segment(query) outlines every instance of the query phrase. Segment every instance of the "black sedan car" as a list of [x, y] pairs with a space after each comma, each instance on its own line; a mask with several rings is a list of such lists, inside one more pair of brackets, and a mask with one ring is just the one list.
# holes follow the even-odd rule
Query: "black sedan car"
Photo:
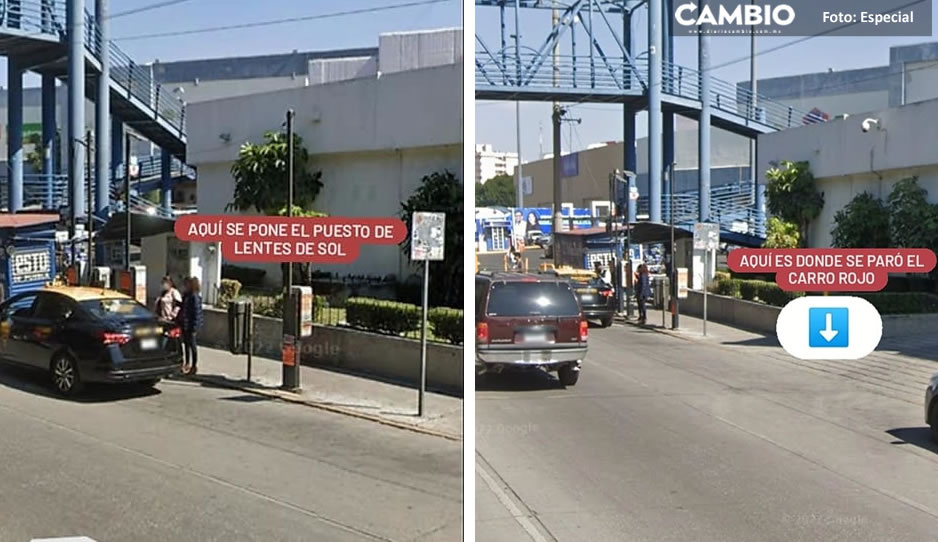
[[574, 281], [575, 292], [578, 299], [585, 319], [590, 320], [599, 320], [604, 328], [612, 324], [617, 305], [617, 301], [614, 288], [599, 278], [595, 278], [585, 282]]
[[78, 393], [84, 383], [93, 382], [112, 383], [133, 382], [153, 386], [163, 378], [180, 371], [182, 362], [181, 331], [175, 324], [161, 321], [145, 307], [126, 295], [98, 288], [51, 286], [13, 296], [0, 305], [0, 357], [2, 361], [47, 372], [56, 391], [64, 396]]

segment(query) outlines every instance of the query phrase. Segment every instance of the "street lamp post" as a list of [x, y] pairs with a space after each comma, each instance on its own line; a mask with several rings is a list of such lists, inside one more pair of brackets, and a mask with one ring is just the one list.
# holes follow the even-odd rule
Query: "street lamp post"
[[670, 167], [669, 178], [671, 179], [669, 192], [670, 226], [670, 259], [671, 283], [672, 323], [672, 329], [677, 329], [679, 326], [679, 309], [676, 260], [675, 241], [674, 206], [673, 196], [674, 194], [674, 173], [675, 163], [673, 162], [668, 166]]

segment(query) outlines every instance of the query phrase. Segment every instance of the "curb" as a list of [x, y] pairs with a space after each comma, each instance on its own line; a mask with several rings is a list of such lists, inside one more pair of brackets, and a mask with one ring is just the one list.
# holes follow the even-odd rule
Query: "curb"
[[332, 405], [304, 399], [298, 394], [286, 391], [261, 388], [242, 382], [218, 379], [202, 375], [197, 375], [188, 379], [221, 388], [234, 389], [257, 395], [280, 400], [338, 414], [365, 420], [400, 429], [445, 439], [456, 442], [462, 442], [462, 436], [440, 431], [425, 428], [415, 425], [391, 420]]
[[[636, 321], [627, 319], [623, 317], [616, 317], [616, 322], [632, 326], [641, 329], [649, 330], [675, 338], [681, 339], [687, 341], [695, 341], [696, 338], [681, 332], [658, 326], [642, 326]], [[700, 339], [705, 338], [701, 336]]]

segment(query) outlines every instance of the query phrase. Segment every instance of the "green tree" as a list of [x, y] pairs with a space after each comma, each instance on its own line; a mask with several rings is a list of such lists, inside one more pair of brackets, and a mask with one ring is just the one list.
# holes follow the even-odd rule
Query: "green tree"
[[[406, 202], [402, 202], [401, 218], [407, 225], [408, 232], [411, 231], [413, 213], [418, 212], [446, 212], [445, 229], [444, 261], [430, 263], [430, 280], [429, 301], [435, 306], [447, 306], [461, 308], [463, 304], [463, 212], [464, 206], [463, 187], [456, 175], [448, 171], [435, 172], [422, 178], [421, 184]], [[410, 236], [402, 243], [402, 248], [409, 257], [410, 253]]]
[[798, 248], [800, 243], [800, 233], [797, 225], [791, 222], [782, 221], [778, 216], [772, 216], [767, 223], [766, 234], [766, 239], [763, 245], [764, 248]]
[[843, 208], [837, 211], [834, 217], [835, 224], [832, 230], [833, 246], [840, 248], [885, 248], [890, 247], [890, 215], [889, 210], [883, 202], [869, 193], [864, 192], [857, 195]]
[[823, 196], [816, 191], [816, 185], [814, 177], [811, 173], [807, 162], [794, 162], [785, 160], [781, 162], [781, 167], [775, 167], [766, 172], [767, 181], [766, 192], [768, 210], [774, 215], [797, 226], [801, 245], [806, 244], [808, 224], [818, 216], [824, 204]]
[[26, 155], [25, 161], [31, 166], [33, 172], [37, 173], [42, 172], [43, 160], [43, 151], [41, 137], [40, 133], [32, 132], [26, 136], [24, 143], [28, 145], [32, 145], [32, 148]]
[[515, 205], [515, 191], [514, 178], [509, 175], [499, 175], [490, 179], [483, 184], [478, 182], [476, 185], [476, 207], [496, 206], [511, 207]]
[[[235, 180], [234, 200], [228, 204], [227, 209], [246, 210], [253, 209], [266, 215], [276, 215], [285, 208], [288, 196], [288, 147], [287, 134], [283, 132], [266, 132], [263, 144], [246, 143], [241, 146], [238, 157], [231, 169], [231, 173]], [[294, 135], [294, 204], [301, 209], [311, 209], [323, 185], [320, 172], [311, 172], [309, 168], [310, 157], [300, 137]]]
[[935, 248], [938, 243], [938, 212], [935, 207], [927, 202], [927, 191], [918, 185], [916, 176], [900, 180], [894, 187], [887, 200], [889, 211], [889, 229], [893, 246], [897, 248]]

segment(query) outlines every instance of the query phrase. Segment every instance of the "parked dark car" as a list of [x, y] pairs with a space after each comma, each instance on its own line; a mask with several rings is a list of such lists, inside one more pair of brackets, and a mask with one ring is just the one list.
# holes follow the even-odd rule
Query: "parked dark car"
[[614, 288], [598, 277], [585, 282], [572, 282], [585, 319], [590, 320], [599, 320], [603, 327], [609, 327], [612, 323], [617, 307], [617, 300]]
[[542, 369], [550, 372], [557, 371], [560, 382], [565, 386], [572, 386], [577, 383], [582, 362], [587, 353], [588, 325], [582, 314], [570, 282], [560, 278], [542, 275], [497, 273], [493, 274], [483, 273], [476, 277], [476, 367], [478, 375], [488, 372], [499, 373], [506, 369]]
[[924, 404], [925, 410], [925, 421], [930, 426], [933, 440], [938, 441], [938, 372], [931, 377], [929, 385], [926, 390], [925, 400]]
[[52, 286], [13, 296], [0, 305], [0, 359], [6, 362], [47, 372], [56, 391], [63, 395], [77, 394], [87, 382], [117, 383], [135, 382], [150, 386], [179, 371], [182, 363], [181, 330], [173, 323], [159, 321], [150, 310], [124, 294], [99, 288]]

